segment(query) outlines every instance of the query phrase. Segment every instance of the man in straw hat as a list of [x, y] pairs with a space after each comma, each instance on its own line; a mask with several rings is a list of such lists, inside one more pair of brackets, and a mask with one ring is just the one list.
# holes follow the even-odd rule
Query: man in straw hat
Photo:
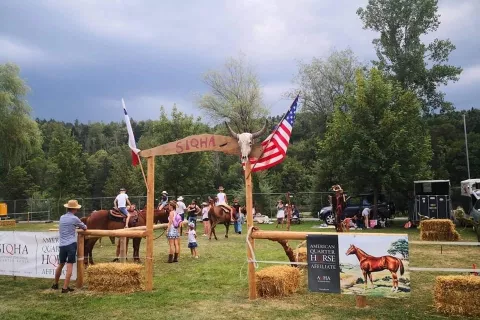
[[87, 226], [77, 217], [75, 215], [81, 207], [76, 200], [70, 200], [63, 206], [68, 209], [66, 213], [60, 217], [59, 224], [59, 264], [55, 273], [55, 281], [51, 289], [58, 289], [58, 283], [65, 263], [67, 264], [67, 268], [62, 293], [67, 293], [75, 290], [69, 288], [69, 284], [73, 268], [73, 265], [76, 261], [77, 244], [76, 229], [78, 227], [86, 231]]
[[168, 195], [167, 191], [162, 191], [162, 194], [161, 201], [158, 207], [158, 210], [161, 210], [167, 205], [168, 201]]
[[231, 214], [231, 222], [235, 222], [234, 217], [233, 208], [228, 205], [227, 195], [224, 193], [224, 189], [223, 186], [219, 186], [218, 190], [219, 192], [217, 195], [217, 201], [216, 206], [221, 206], [229, 210]]

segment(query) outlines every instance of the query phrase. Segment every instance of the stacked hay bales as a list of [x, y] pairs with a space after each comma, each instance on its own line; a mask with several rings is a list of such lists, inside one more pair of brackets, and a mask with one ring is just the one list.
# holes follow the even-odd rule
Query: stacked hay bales
[[144, 277], [143, 266], [138, 264], [128, 263], [101, 263], [88, 267], [86, 270], [86, 282], [89, 290], [97, 292], [129, 293], [144, 290], [143, 283]]
[[451, 315], [480, 316], [480, 300], [476, 298], [480, 292], [480, 277], [474, 276], [438, 276], [436, 280], [434, 292], [435, 306], [438, 311], [445, 314]]
[[301, 272], [298, 268], [289, 266], [274, 266], [272, 267], [265, 268], [256, 273], [256, 288], [258, 296], [263, 297], [274, 297], [290, 295], [298, 290], [301, 278]]
[[434, 219], [430, 220], [425, 220], [421, 221], [420, 225], [421, 235], [421, 240], [430, 241], [459, 241], [460, 237], [459, 233], [455, 230], [455, 226], [451, 220], [447, 219]]

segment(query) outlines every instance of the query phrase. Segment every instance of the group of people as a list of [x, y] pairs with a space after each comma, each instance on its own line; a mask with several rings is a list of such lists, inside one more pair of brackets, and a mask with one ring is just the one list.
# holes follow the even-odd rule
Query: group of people
[[282, 200], [278, 200], [277, 205], [277, 213], [276, 217], [277, 219], [277, 223], [276, 227], [277, 229], [280, 224], [283, 229], [286, 213], [287, 211], [287, 219], [289, 210], [291, 210], [291, 215], [290, 219], [299, 219], [300, 217], [300, 213], [297, 208], [295, 204], [291, 204], [291, 207], [289, 207], [289, 204], [284, 204]]
[[332, 189], [335, 193], [335, 197], [329, 196], [329, 201], [335, 214], [335, 226], [337, 232], [342, 232], [345, 228], [347, 231], [351, 228], [357, 229], [369, 228], [370, 209], [365, 201], [362, 204], [364, 207], [362, 211], [357, 213], [356, 215], [350, 218], [348, 217], [342, 221], [341, 217], [346, 206], [346, 202], [350, 198], [345, 196], [345, 193], [339, 184], [332, 186]]

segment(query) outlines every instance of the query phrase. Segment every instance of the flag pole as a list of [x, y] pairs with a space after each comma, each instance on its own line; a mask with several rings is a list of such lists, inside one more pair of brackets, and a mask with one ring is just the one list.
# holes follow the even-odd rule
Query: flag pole
[[136, 154], [137, 158], [138, 158], [141, 170], [145, 184], [146, 185], [147, 193], [149, 192], [149, 189], [146, 177], [144, 171], [143, 165], [141, 160], [139, 154]]
[[[270, 137], [270, 138], [265, 146], [268, 146], [273, 138], [275, 134], [278, 130], [280, 126], [278, 125], [273, 132]], [[257, 163], [256, 161], [250, 171], [249, 176], [248, 174], [247, 179], [253, 171]], [[281, 124], [285, 118], [288, 112], [289, 111], [287, 111], [279, 122], [279, 124]], [[263, 155], [264, 153], [266, 148], [262, 148], [262, 151], [259, 157], [257, 158], [260, 159]], [[297, 96], [294, 100], [294, 101], [298, 99], [299, 98], [299, 94], [297, 94]], [[293, 103], [292, 104], [293, 106]]]

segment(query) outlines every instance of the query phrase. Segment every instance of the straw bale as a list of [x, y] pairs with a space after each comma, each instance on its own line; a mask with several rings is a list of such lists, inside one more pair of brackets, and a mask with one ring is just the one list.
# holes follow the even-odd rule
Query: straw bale
[[138, 264], [130, 263], [100, 263], [88, 267], [85, 272], [86, 276], [86, 282], [89, 290], [99, 292], [129, 293], [143, 290], [144, 286], [143, 282], [144, 278], [143, 266]]
[[459, 241], [460, 237], [459, 233], [455, 230], [455, 226], [451, 220], [447, 219], [435, 219], [431, 220], [427, 220], [421, 221], [420, 226], [421, 236], [421, 240], [430, 241]]
[[290, 295], [298, 290], [301, 278], [301, 271], [297, 268], [289, 266], [274, 266], [272, 267], [265, 268], [256, 273], [256, 286], [257, 294], [261, 297], [274, 297]]
[[480, 300], [475, 298], [480, 294], [480, 277], [476, 276], [438, 276], [435, 283], [434, 294], [435, 306], [438, 311], [445, 314], [450, 315], [480, 316]]

